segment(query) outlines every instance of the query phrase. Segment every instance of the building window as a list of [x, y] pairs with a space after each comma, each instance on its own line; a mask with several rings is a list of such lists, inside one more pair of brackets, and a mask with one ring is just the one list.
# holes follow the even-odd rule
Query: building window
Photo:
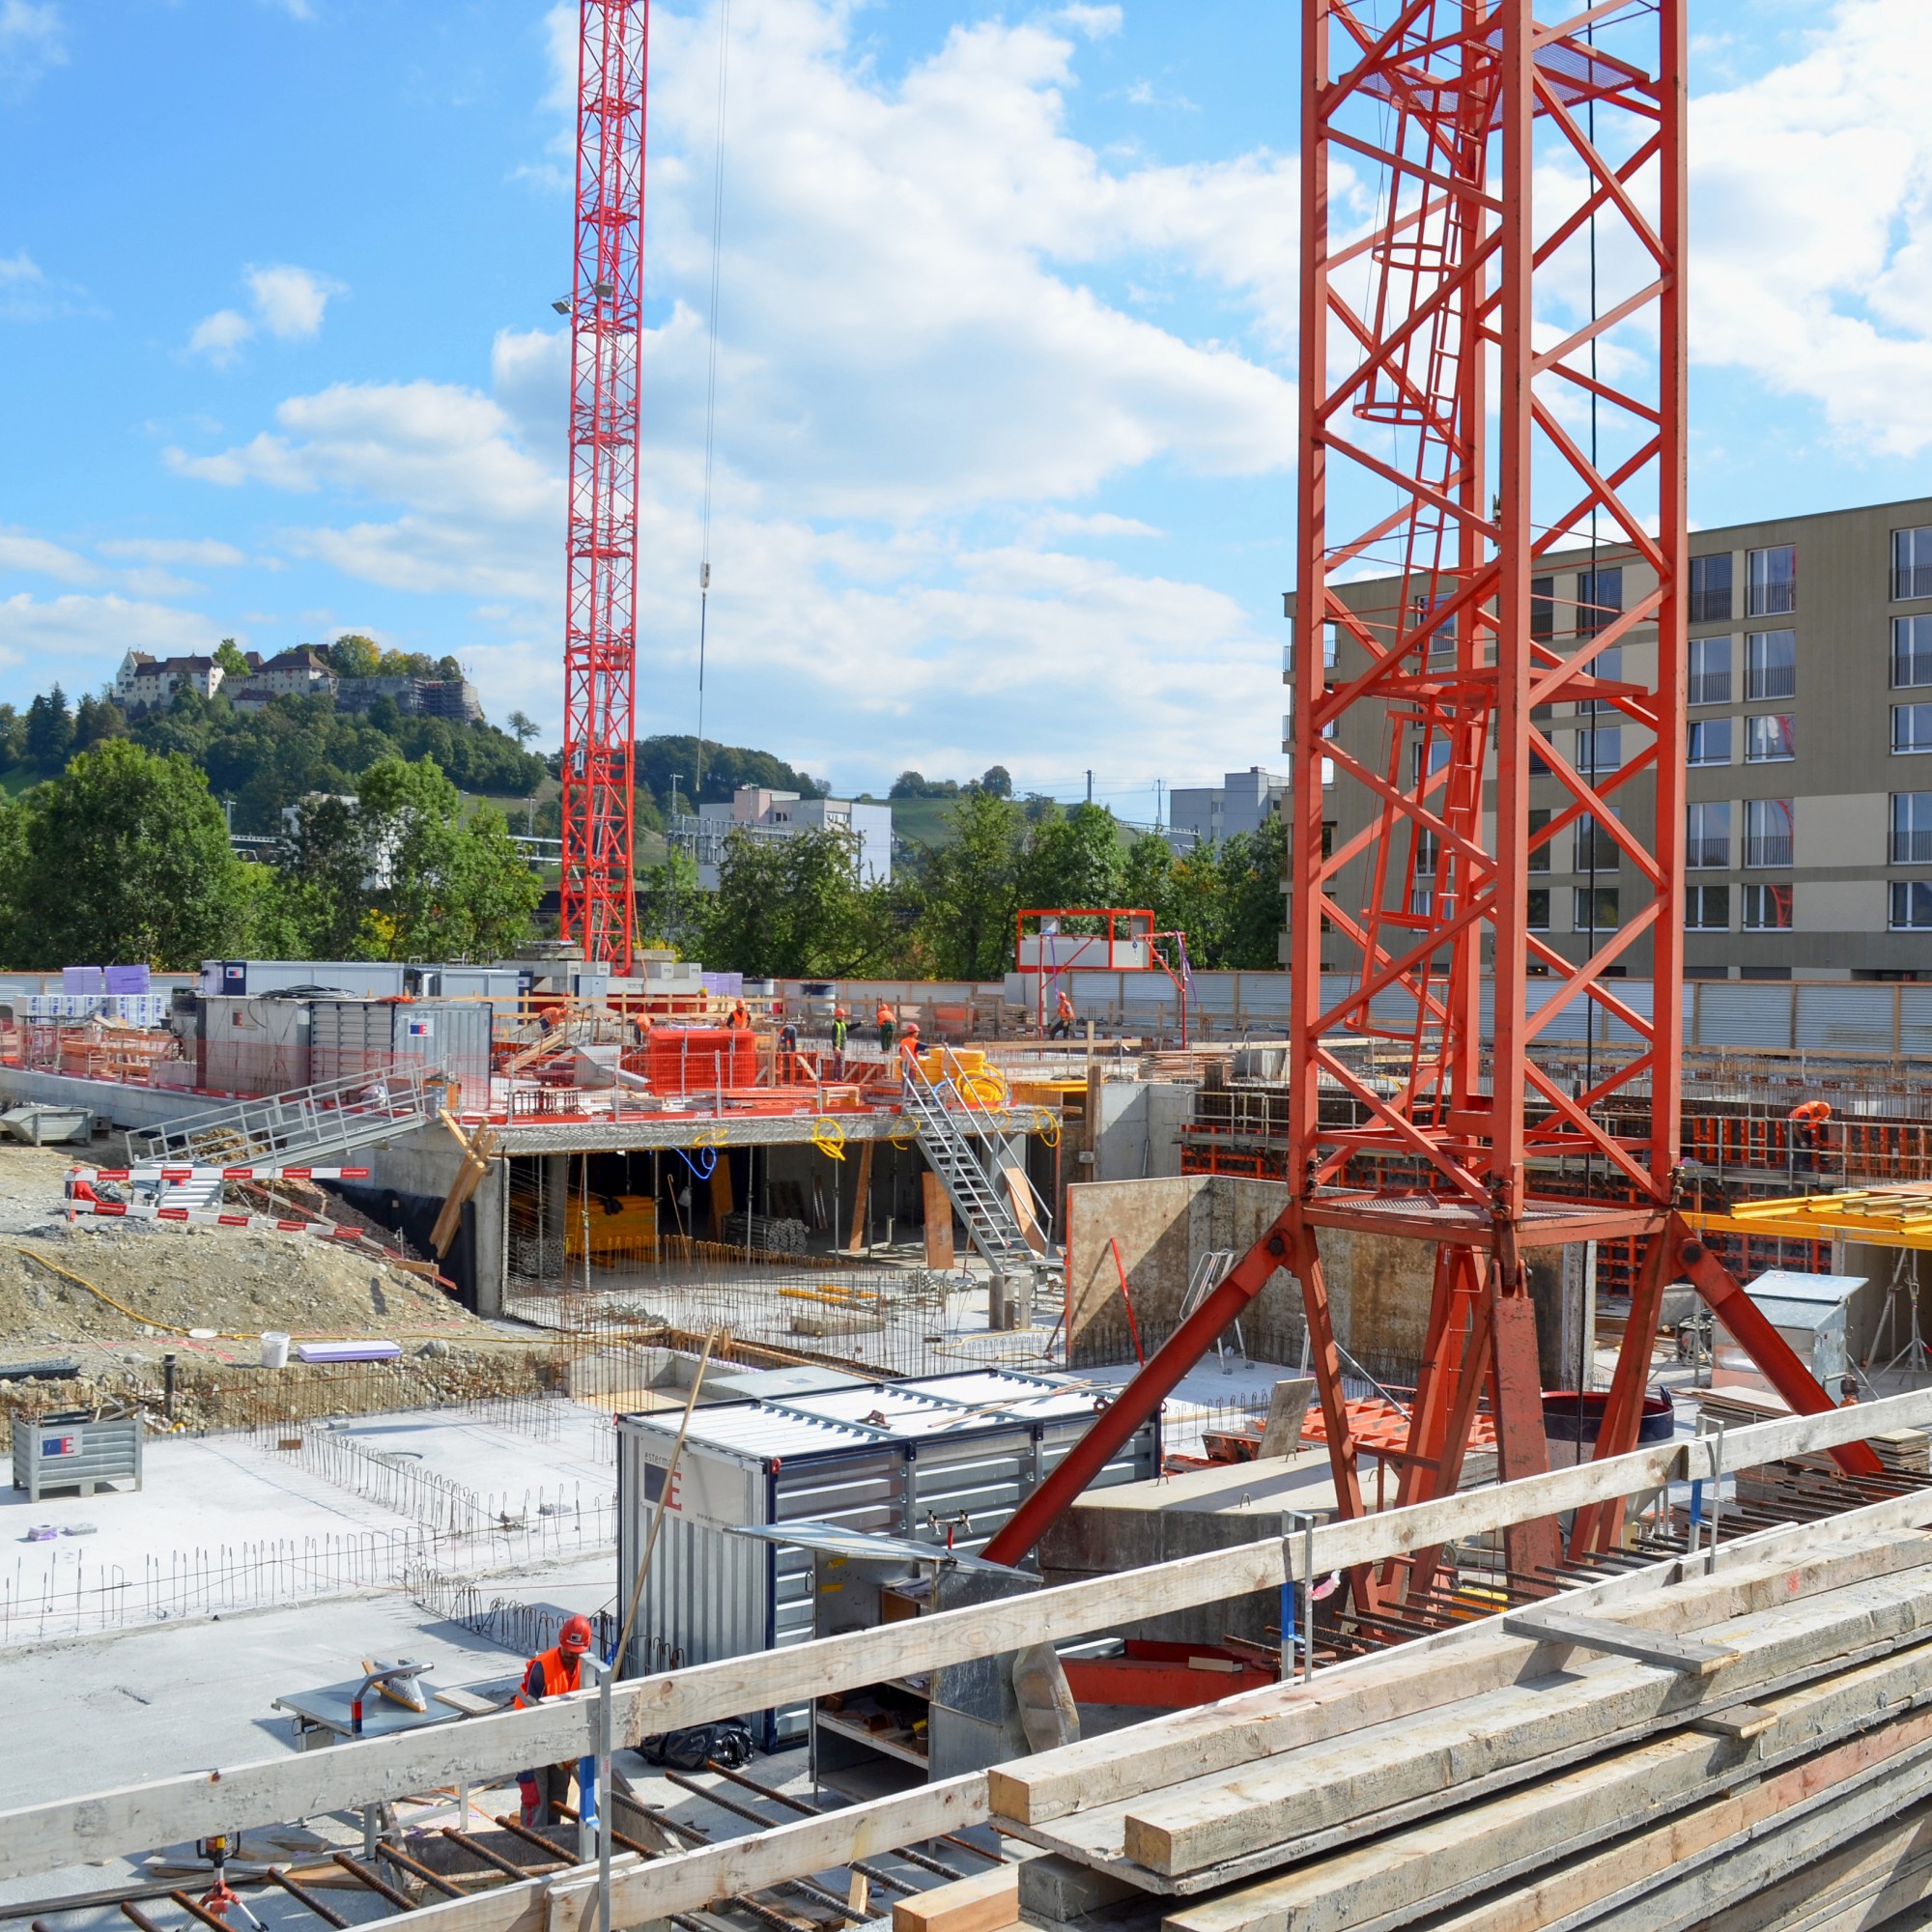
[[1685, 923], [1688, 930], [1704, 931], [1725, 931], [1729, 929], [1729, 887], [1725, 885], [1697, 885], [1687, 888]]
[[1893, 882], [1890, 887], [1890, 903], [1889, 925], [1894, 930], [1921, 931], [1932, 930], [1932, 882]]
[[1747, 616], [1785, 614], [1795, 611], [1795, 546], [1780, 546], [1747, 552]]
[[1526, 929], [1533, 931], [1548, 931], [1549, 927], [1550, 906], [1550, 892], [1548, 888], [1533, 888], [1526, 891], [1525, 917]]
[[1732, 614], [1733, 576], [1733, 557], [1729, 552], [1690, 557], [1688, 622], [1727, 622]]
[[1932, 596], [1932, 526], [1892, 531], [1891, 597], [1895, 599], [1914, 599]]
[[1621, 731], [1619, 726], [1599, 726], [1593, 729], [1579, 730], [1576, 735], [1576, 768], [1587, 776], [1611, 773], [1621, 766]]
[[1729, 765], [1732, 755], [1733, 722], [1729, 717], [1690, 722], [1687, 737], [1687, 764], [1693, 766]]
[[1577, 633], [1580, 636], [1593, 636], [1608, 626], [1623, 609], [1622, 567], [1615, 566], [1579, 573], [1577, 579]]
[[1932, 865], [1932, 791], [1892, 795], [1889, 861], [1894, 864]]
[[1789, 930], [1792, 924], [1792, 887], [1787, 884], [1747, 884], [1743, 889], [1743, 927], [1749, 931]]
[[1932, 686], [1932, 616], [1893, 618], [1890, 680], [1893, 687], [1902, 689]]
[[1531, 640], [1548, 641], [1554, 636], [1554, 577], [1532, 578], [1530, 582], [1529, 629]]
[[1322, 661], [1325, 668], [1333, 668], [1338, 661], [1339, 641], [1339, 624], [1330, 620], [1322, 625]]
[[1613, 835], [1587, 813], [1577, 822], [1574, 871], [1617, 870], [1621, 862], [1621, 850]]
[[1552, 810], [1546, 808], [1532, 808], [1528, 812], [1529, 846], [1525, 868], [1532, 872], [1548, 872], [1551, 868], [1550, 839], [1545, 838], [1538, 843], [1539, 837], [1548, 825], [1552, 816]]
[[1324, 860], [1332, 857], [1338, 821], [1323, 819], [1321, 827], [1321, 855]]
[[1689, 645], [1688, 703], [1693, 705], [1730, 702], [1732, 640], [1728, 636], [1691, 639]]
[[[1614, 682], [1622, 680], [1622, 646], [1613, 644], [1599, 652], [1587, 668], [1587, 674], [1596, 678]], [[1614, 714], [1615, 704], [1609, 698], [1593, 698], [1585, 696], [1577, 700], [1579, 714]]]
[[[1433, 737], [1428, 741], [1426, 775], [1431, 776], [1447, 768], [1450, 758], [1450, 743], [1445, 737]], [[1421, 786], [1425, 776], [1424, 756], [1425, 751], [1424, 742], [1418, 738], [1411, 746], [1411, 788]]]
[[1425, 829], [1418, 829], [1414, 834], [1414, 872], [1419, 875], [1434, 876], [1438, 869], [1438, 840], [1435, 835]]
[[1688, 867], [1728, 868], [1730, 862], [1730, 810], [1728, 802], [1691, 803], [1687, 807], [1687, 832], [1686, 864]]
[[1773, 762], [1789, 760], [1795, 758], [1795, 724], [1791, 714], [1768, 714], [1746, 719], [1746, 762]]
[[1893, 706], [1891, 710], [1891, 751], [1895, 753], [1912, 753], [1932, 752], [1932, 703], [1917, 703], [1906, 705]]
[[1619, 923], [1619, 892], [1617, 888], [1575, 888], [1575, 930], [1587, 933], [1616, 929]]
[[1744, 864], [1747, 867], [1788, 867], [1794, 864], [1794, 823], [1793, 803], [1788, 800], [1755, 800], [1747, 802], [1745, 809], [1745, 841]]
[[1795, 632], [1789, 629], [1747, 634], [1746, 643], [1746, 700], [1772, 699], [1796, 696]]

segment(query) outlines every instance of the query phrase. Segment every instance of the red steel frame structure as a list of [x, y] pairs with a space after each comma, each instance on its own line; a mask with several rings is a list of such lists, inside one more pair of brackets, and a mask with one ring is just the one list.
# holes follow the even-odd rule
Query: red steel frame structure
[[628, 973], [632, 959], [635, 915], [633, 859], [638, 469], [648, 0], [581, 0], [574, 296], [571, 327], [572, 369], [562, 807], [561, 934], [582, 943], [585, 958]]
[[[1015, 967], [1018, 974], [1035, 976], [1036, 1028], [1043, 1037], [1047, 1030], [1046, 1007], [1049, 979], [1057, 982], [1062, 974], [1077, 971], [1163, 971], [1176, 989], [1180, 1045], [1187, 1045], [1189, 972], [1183, 932], [1157, 930], [1156, 914], [1146, 908], [1058, 907], [1020, 909], [1015, 918]], [[1044, 955], [1056, 950], [1046, 943], [1056, 937], [1087, 942], [1105, 951], [1104, 964], [1094, 964], [1080, 956], [1064, 961], [1048, 961]], [[1105, 934], [1060, 934], [1057, 922], [1076, 918], [1105, 922]], [[1146, 945], [1149, 958], [1146, 967], [1122, 967], [1116, 953], [1119, 946], [1138, 944]], [[1034, 936], [1041, 949], [1034, 966], [1023, 963], [1028, 922], [1039, 922]], [[1173, 941], [1182, 964], [1179, 974], [1160, 952], [1156, 941]], [[1054, 931], [1047, 931], [1047, 921], [1055, 922]]]
[[[1289, 1207], [985, 1550], [1015, 1562], [1279, 1267], [1299, 1280], [1342, 1515], [1363, 1510], [1318, 1239], [1324, 1227], [1408, 1237], [1435, 1247], [1432, 1317], [1400, 1479], [1403, 1503], [1455, 1489], [1476, 1406], [1488, 1396], [1505, 1480], [1548, 1466], [1526, 1248], [1637, 1236], [1646, 1253], [1596, 1453], [1634, 1447], [1662, 1286], [1688, 1275], [1797, 1409], [1830, 1400], [1677, 1212], [1681, 1041], [1685, 562], [1685, 0], [1610, 1], [1540, 22], [1533, 0], [1304, 0], [1298, 602], [1294, 670]], [[1622, 850], [1623, 919], [1577, 962], [1526, 929], [1531, 852], [1588, 817]], [[1531, 576], [1542, 558], [1594, 547], [1601, 532], [1646, 589], [1590, 621], [1568, 653], [1531, 635]], [[1530, 1056], [1540, 1033], [1590, 1002], [1634, 1035], [1636, 1045], [1574, 1094]], [[1537, 714], [1564, 702], [1615, 716], [1633, 748], [1612, 772], [1566, 756]], [[1551, 323], [1583, 236], [1627, 276], [1615, 298], [1567, 332]], [[1406, 1040], [1408, 1074], [1392, 1093], [1357, 1076], [1336, 1035]], [[1337, 587], [1368, 563], [1394, 564], [1398, 594], [1388, 622], [1370, 622]], [[1559, 1529], [1550, 1520], [1509, 1532], [1509, 1567], [1524, 1574], [1556, 1567]], [[1638, 1011], [1606, 972], [1648, 938], [1654, 1010]], [[1586, 1199], [1535, 1197], [1534, 1167], [1566, 1159], [1595, 1178]], [[1648, 1136], [1615, 1134], [1596, 1115], [1633, 1085], [1648, 1101]], [[1647, 673], [1600, 675], [1599, 663], [1644, 626], [1656, 632]], [[1532, 187], [1545, 169], [1581, 177], [1574, 201], [1536, 221]], [[1562, 801], [1531, 838], [1528, 789], [1534, 759], [1553, 777]], [[1367, 224], [1331, 221], [1331, 191], [1368, 187], [1376, 212]], [[1352, 791], [1367, 818], [1324, 852], [1323, 817], [1342, 823]], [[1572, 1544], [1606, 1540], [1622, 1520], [1583, 1512]], [[1395, 1580], [1364, 1572], [1350, 1579], [1357, 1605], [1372, 1605]], [[1352, 643], [1348, 672], [1329, 674], [1326, 627]], [[1617, 813], [1647, 774], [1655, 813]], [[1353, 1124], [1324, 1123], [1323, 1097], [1354, 1102]], [[1486, 1038], [1481, 999], [1485, 964], [1493, 982], [1493, 1023]], [[1844, 1460], [1868, 1473], [1878, 1463], [1861, 1443]], [[1435, 1566], [1426, 1550], [1408, 1560], [1410, 1582]], [[1612, 458], [1592, 454], [1603, 420]], [[1348, 989], [1323, 995], [1324, 965]]]

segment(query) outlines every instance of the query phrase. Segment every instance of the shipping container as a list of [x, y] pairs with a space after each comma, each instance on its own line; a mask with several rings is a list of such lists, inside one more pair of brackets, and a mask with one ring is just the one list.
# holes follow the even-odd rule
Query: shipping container
[[[733, 1533], [742, 1527], [810, 1520], [977, 1553], [1087, 1430], [1094, 1415], [1092, 1393], [1047, 1378], [990, 1370], [699, 1407], [691, 1420], [644, 1582], [626, 1674], [640, 1674], [801, 1643], [812, 1635], [811, 1555]], [[662, 1495], [681, 1415], [676, 1412], [619, 1416], [619, 1601], [629, 1603], [641, 1551]], [[1142, 1426], [1094, 1480], [1094, 1488], [1146, 1479], [1159, 1473], [1160, 1427], [1157, 1416]], [[747, 1718], [765, 1749], [805, 1735], [808, 1710], [802, 1705]]]
[[488, 1099], [492, 1009], [485, 1002], [317, 1000], [313, 1002], [312, 1078], [318, 1084], [422, 1067], [445, 1072], [479, 1107]]
[[197, 1084], [208, 1092], [250, 1097], [292, 1091], [311, 1084], [310, 1004], [298, 999], [218, 995], [203, 999]]
[[397, 998], [406, 992], [405, 976], [410, 969], [397, 962], [366, 961], [210, 960], [202, 963], [201, 989], [204, 994], [254, 995], [294, 990], [325, 990], [335, 995], [369, 998]]

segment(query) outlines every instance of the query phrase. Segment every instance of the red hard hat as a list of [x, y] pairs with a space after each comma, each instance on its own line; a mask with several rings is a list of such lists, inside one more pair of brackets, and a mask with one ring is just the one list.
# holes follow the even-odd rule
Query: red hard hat
[[582, 1654], [591, 1649], [593, 1635], [589, 1620], [582, 1615], [572, 1615], [564, 1621], [559, 1632], [558, 1646], [564, 1652]]

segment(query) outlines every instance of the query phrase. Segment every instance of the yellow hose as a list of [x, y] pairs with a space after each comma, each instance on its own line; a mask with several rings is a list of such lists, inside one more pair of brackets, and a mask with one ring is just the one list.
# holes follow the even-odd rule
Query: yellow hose
[[[165, 1321], [131, 1309], [82, 1277], [34, 1251], [15, 1245], [15, 1252], [71, 1282], [138, 1323], [185, 1336], [193, 1335], [193, 1329]], [[218, 1333], [213, 1339], [247, 1341], [257, 1339], [252, 1335]]]
[[846, 1135], [842, 1123], [828, 1117], [822, 1117], [814, 1122], [811, 1138], [812, 1145], [831, 1159], [841, 1161], [845, 1158], [844, 1150]]

